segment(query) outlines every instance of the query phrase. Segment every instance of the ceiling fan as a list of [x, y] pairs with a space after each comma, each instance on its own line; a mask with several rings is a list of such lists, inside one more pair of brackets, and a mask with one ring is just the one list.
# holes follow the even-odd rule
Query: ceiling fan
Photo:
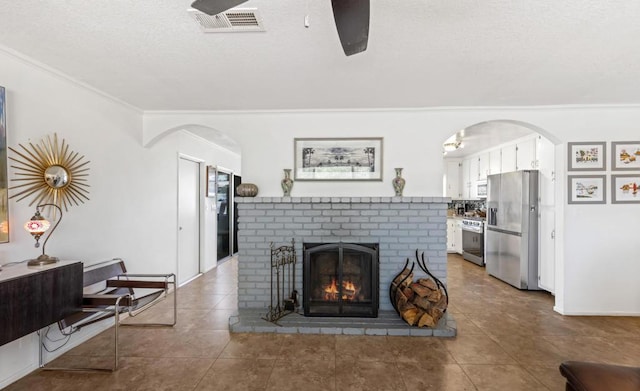
[[[338, 33], [344, 52], [348, 56], [365, 51], [367, 48], [369, 29], [370, 5], [369, 0], [332, 0], [332, 6], [334, 18]], [[195, 9], [210, 15], [216, 15], [249, 0], [196, 0], [190, 5]]]

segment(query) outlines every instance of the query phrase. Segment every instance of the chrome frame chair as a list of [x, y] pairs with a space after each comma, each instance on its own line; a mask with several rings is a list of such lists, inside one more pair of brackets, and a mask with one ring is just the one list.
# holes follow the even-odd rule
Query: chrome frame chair
[[[68, 336], [86, 326], [114, 316], [114, 346], [115, 356], [112, 368], [93, 368], [87, 367], [77, 368], [47, 367], [44, 361], [44, 334], [42, 329], [39, 333], [39, 367], [46, 370], [87, 371], [112, 372], [118, 369], [119, 351], [118, 346], [119, 326], [134, 327], [173, 327], [177, 322], [177, 281], [174, 273], [164, 274], [139, 274], [127, 273], [124, 261], [120, 258], [116, 258], [88, 266], [84, 270], [83, 286], [86, 291], [97, 284], [105, 284], [102, 289], [92, 293], [83, 294], [82, 310], [58, 322], [58, 327], [63, 335]], [[126, 314], [130, 317], [134, 317], [165, 299], [171, 291], [173, 295], [173, 320], [167, 323], [121, 323], [121, 314]], [[142, 289], [149, 290], [140, 294], [136, 294], [136, 289]]]

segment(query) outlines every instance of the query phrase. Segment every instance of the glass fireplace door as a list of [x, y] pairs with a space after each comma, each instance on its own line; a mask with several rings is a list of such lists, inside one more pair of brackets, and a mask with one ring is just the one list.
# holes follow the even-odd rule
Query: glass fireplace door
[[377, 245], [368, 246], [358, 244], [333, 243], [317, 245], [305, 244], [305, 260], [303, 272], [305, 315], [310, 316], [349, 316], [372, 317], [377, 316], [378, 306], [378, 258]]

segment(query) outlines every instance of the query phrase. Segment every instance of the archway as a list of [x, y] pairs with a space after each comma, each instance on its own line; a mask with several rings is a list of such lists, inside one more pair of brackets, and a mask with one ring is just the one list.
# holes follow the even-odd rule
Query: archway
[[[200, 258], [200, 271], [205, 272], [216, 266], [221, 259], [227, 259], [234, 253], [232, 243], [235, 219], [232, 196], [234, 196], [235, 183], [241, 181], [241, 149], [239, 143], [223, 132], [209, 126], [190, 123], [163, 129], [159, 128], [153, 135], [147, 135], [145, 148], [153, 149], [158, 148], [165, 153], [175, 153], [179, 161], [188, 160], [198, 162], [198, 183], [196, 184], [198, 197], [197, 210], [199, 226], [198, 243]], [[176, 239], [178, 267], [180, 273], [180, 258], [185, 242], [183, 220], [183, 211], [179, 208], [177, 218]], [[182, 186], [181, 170], [176, 171], [177, 201], [180, 206], [185, 190]], [[221, 224], [226, 226], [221, 230]]]
[[143, 145], [145, 147], [151, 147], [160, 140], [169, 135], [179, 131], [185, 131], [235, 153], [240, 154], [241, 150], [240, 144], [226, 134], [214, 128], [207, 126], [195, 124], [183, 124], [185, 125], [176, 126], [162, 131], [154, 135], [149, 135], [148, 141], [144, 136]]
[[[555, 239], [556, 223], [561, 215], [556, 210], [556, 206], [563, 204], [557, 201], [555, 178], [556, 167], [555, 146], [560, 141], [547, 130], [522, 121], [501, 119], [480, 122], [464, 128], [443, 141], [443, 147], [450, 149], [443, 155], [445, 171], [443, 179], [443, 189], [445, 196], [453, 198], [452, 206], [465, 205], [464, 211], [469, 200], [474, 201], [473, 206], [486, 209], [486, 203], [476, 189], [486, 186], [487, 175], [522, 170], [537, 170], [539, 174], [538, 233], [537, 237], [538, 267], [538, 285], [542, 289], [555, 294], [561, 281], [556, 279], [556, 250]], [[464, 241], [454, 225], [450, 221], [448, 225], [448, 236], [453, 232], [453, 247], [448, 240], [448, 252], [463, 252]], [[458, 169], [458, 178], [454, 176]]]

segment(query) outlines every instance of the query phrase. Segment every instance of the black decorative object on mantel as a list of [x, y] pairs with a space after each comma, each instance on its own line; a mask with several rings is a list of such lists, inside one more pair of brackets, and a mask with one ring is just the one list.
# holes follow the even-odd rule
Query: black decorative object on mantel
[[[425, 327], [435, 327], [440, 319], [446, 311], [448, 306], [448, 293], [443, 283], [431, 273], [427, 267], [424, 252], [420, 256], [418, 250], [416, 250], [416, 261], [412, 263], [411, 268], [408, 268], [409, 261], [408, 257], [401, 272], [397, 274], [390, 285], [389, 291], [390, 299], [392, 305], [400, 317], [412, 326]], [[413, 281], [413, 273], [416, 263], [424, 273], [425, 273], [431, 278], [423, 278]]]

